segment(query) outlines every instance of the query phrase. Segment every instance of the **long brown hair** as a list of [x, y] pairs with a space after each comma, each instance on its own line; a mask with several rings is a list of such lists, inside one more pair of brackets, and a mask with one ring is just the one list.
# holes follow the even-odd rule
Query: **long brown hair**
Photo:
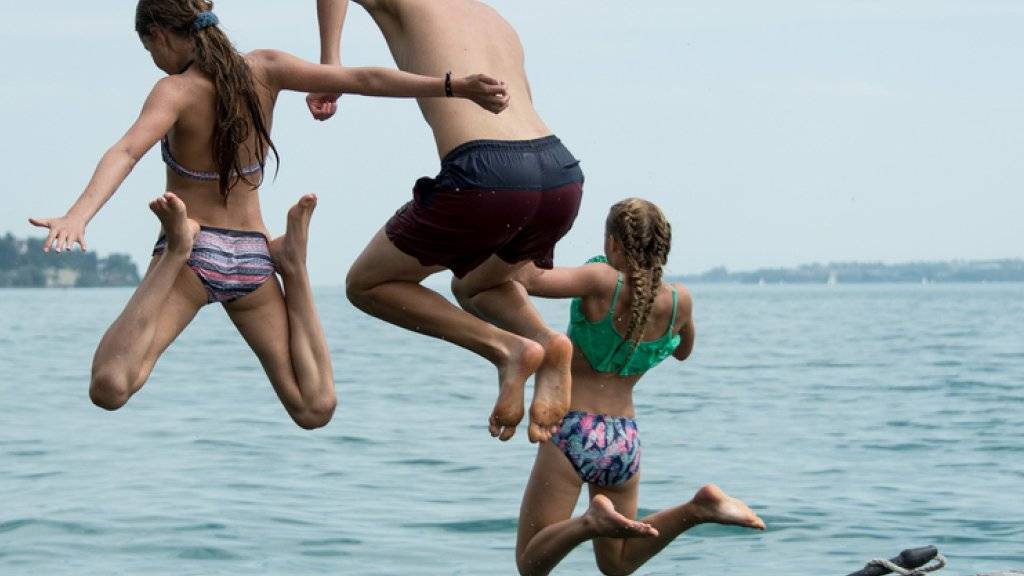
[[242, 174], [245, 167], [242, 146], [250, 138], [251, 130], [255, 130], [255, 155], [260, 166], [265, 166], [268, 147], [273, 152], [275, 159], [279, 164], [279, 156], [267, 129], [262, 105], [248, 64], [221, 29], [215, 25], [196, 30], [193, 23], [200, 13], [212, 11], [214, 2], [206, 0], [139, 0], [136, 11], [135, 28], [140, 35], [149, 36], [151, 27], [156, 26], [193, 39], [195, 47], [194, 65], [213, 79], [216, 95], [216, 120], [212, 137], [213, 160], [218, 172], [220, 192], [226, 203], [230, 188], [240, 180], [255, 188], [262, 183], [262, 169], [254, 182]]
[[634, 342], [634, 347], [641, 341], [662, 279], [663, 271], [671, 245], [671, 226], [660, 209], [649, 201], [637, 198], [628, 198], [617, 203], [611, 207], [606, 222], [606, 234], [614, 238], [622, 246], [627, 265], [626, 273], [631, 287], [631, 314], [625, 340]]

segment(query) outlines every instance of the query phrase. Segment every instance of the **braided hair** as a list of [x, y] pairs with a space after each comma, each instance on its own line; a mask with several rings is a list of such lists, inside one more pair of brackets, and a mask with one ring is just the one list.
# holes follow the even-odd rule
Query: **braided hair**
[[220, 193], [226, 204], [230, 189], [240, 180], [253, 187], [258, 187], [262, 180], [262, 170], [255, 181], [242, 175], [246, 161], [241, 147], [255, 130], [255, 156], [260, 166], [264, 166], [268, 148], [273, 151], [275, 159], [279, 161], [279, 155], [270, 137], [261, 103], [250, 68], [212, 16], [213, 2], [206, 0], [139, 0], [136, 10], [135, 29], [140, 36], [148, 36], [153, 25], [181, 35], [188, 35], [193, 39], [195, 47], [195, 66], [213, 79], [216, 92], [216, 119], [212, 139], [213, 160], [218, 172]]
[[671, 242], [671, 226], [660, 209], [649, 201], [637, 198], [628, 198], [617, 203], [611, 207], [606, 222], [606, 234], [614, 238], [622, 247], [627, 266], [626, 274], [631, 288], [631, 313], [625, 340], [633, 342], [634, 348], [641, 341], [660, 285]]

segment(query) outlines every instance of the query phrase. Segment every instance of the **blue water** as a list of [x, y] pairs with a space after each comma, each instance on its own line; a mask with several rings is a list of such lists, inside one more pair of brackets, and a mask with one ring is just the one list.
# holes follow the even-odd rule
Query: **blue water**
[[[120, 412], [107, 413], [90, 405], [86, 394], [91, 355], [103, 331], [130, 295], [128, 290], [0, 291], [0, 575], [428, 574], [513, 574], [517, 507], [535, 453], [522, 432], [509, 444], [500, 444], [486, 434], [485, 423], [496, 389], [492, 367], [459, 348], [399, 330], [353, 310], [339, 289], [316, 293], [335, 361], [340, 407], [330, 427], [312, 433], [299, 430], [284, 414], [253, 356], [219, 307], [208, 307], [168, 352], [144, 389]], [[665, 575], [846, 574], [873, 557], [893, 555], [903, 548], [936, 543], [951, 561], [943, 574], [960, 575], [1024, 565], [1024, 285], [839, 286], [694, 287], [699, 342], [690, 362], [667, 364], [648, 375], [637, 388], [637, 410], [645, 445], [641, 494], [642, 514], [684, 501], [703, 483], [714, 482], [749, 503], [769, 524], [765, 533], [701, 526], [684, 535], [637, 573]], [[586, 544], [569, 556], [557, 574], [595, 574], [591, 550]], [[567, 315], [564, 302], [542, 302], [545, 317], [562, 326]]]

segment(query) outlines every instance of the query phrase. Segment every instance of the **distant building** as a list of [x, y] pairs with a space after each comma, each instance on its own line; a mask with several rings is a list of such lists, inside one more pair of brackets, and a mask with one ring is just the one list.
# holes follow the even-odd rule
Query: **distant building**
[[43, 253], [43, 238], [18, 239], [9, 233], [0, 237], [0, 287], [57, 287], [61, 288], [103, 286], [135, 286], [140, 280], [138, 269], [129, 256], [122, 254], [112, 254], [104, 258], [98, 258], [95, 253], [69, 252], [59, 255]]

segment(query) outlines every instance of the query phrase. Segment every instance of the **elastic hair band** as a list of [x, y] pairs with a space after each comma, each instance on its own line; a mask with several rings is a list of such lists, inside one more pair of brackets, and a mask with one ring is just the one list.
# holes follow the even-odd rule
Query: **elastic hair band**
[[206, 11], [198, 14], [193, 21], [192, 26], [193, 30], [197, 32], [209, 27], [219, 25], [219, 19], [212, 11]]

